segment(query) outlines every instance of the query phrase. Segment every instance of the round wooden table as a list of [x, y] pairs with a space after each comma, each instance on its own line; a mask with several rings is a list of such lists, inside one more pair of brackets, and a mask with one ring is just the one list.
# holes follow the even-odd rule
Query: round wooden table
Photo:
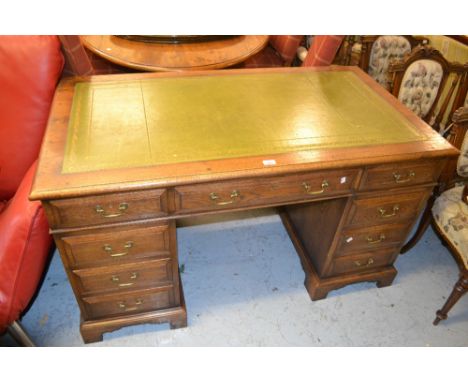
[[256, 35], [235, 36], [212, 41], [181, 43], [176, 44], [168, 43], [159, 43], [135, 41], [112, 35], [90, 35], [80, 37], [83, 44], [94, 53], [116, 64], [134, 69], [146, 71], [176, 71], [199, 70], [218, 69], [232, 66], [244, 61], [264, 48], [268, 41], [268, 36]]

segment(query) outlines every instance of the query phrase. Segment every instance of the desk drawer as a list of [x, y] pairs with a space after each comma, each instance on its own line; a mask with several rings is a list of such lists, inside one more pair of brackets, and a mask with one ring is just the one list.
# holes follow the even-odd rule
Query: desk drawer
[[346, 231], [341, 235], [336, 252], [336, 256], [344, 256], [358, 252], [380, 249], [380, 248], [392, 246], [393, 247], [398, 246], [407, 237], [410, 224], [399, 224], [378, 226], [368, 227]]
[[329, 276], [331, 276], [346, 273], [354, 273], [368, 270], [392, 264], [397, 253], [397, 248], [388, 248], [375, 251], [371, 251], [358, 254], [351, 256], [337, 258], [333, 261], [331, 271], [329, 272]]
[[169, 308], [175, 305], [174, 298], [174, 288], [170, 287], [163, 287], [161, 288], [144, 290], [124, 293], [104, 295], [82, 298], [88, 319], [94, 319], [113, 316], [123, 315], [127, 315], [145, 312], [153, 310]]
[[155, 218], [167, 215], [167, 199], [166, 190], [154, 190], [120, 193], [88, 197], [53, 200], [45, 203], [45, 207], [49, 223], [52, 228], [70, 228], [136, 220]]
[[410, 186], [428, 183], [436, 183], [442, 168], [443, 161], [415, 161], [417, 162], [388, 164], [370, 167], [364, 172], [360, 188], [362, 190], [371, 190], [397, 188], [405, 186]]
[[369, 227], [379, 225], [397, 223], [413, 220], [419, 212], [429, 196], [430, 192], [427, 188], [416, 191], [400, 194], [370, 198], [360, 199], [359, 198], [354, 200], [348, 219], [348, 228], [353, 227]]
[[77, 279], [80, 291], [83, 294], [93, 293], [112, 292], [130, 289], [138, 289], [171, 284], [173, 279], [173, 271], [172, 262], [169, 258], [149, 261], [102, 268], [94, 268], [74, 270], [73, 273]]
[[355, 169], [320, 172], [263, 178], [255, 180], [246, 180], [219, 182], [199, 185], [175, 187], [176, 197], [175, 201], [177, 213], [183, 213], [215, 210], [281, 203], [296, 200], [304, 200], [316, 198], [325, 198], [332, 195], [349, 193], [354, 187], [359, 170]]
[[119, 264], [125, 262], [131, 262], [152, 257], [170, 257], [170, 234], [172, 225], [156, 225], [139, 228], [127, 228], [123, 227], [106, 229], [84, 235], [80, 234], [59, 236], [57, 235], [55, 239], [61, 253], [65, 255], [68, 261], [69, 266], [76, 268], [93, 267], [105, 265]]

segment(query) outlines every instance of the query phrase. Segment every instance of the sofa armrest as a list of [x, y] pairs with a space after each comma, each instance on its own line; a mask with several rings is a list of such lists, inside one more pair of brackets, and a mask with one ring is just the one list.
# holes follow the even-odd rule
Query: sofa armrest
[[47, 221], [40, 202], [32, 201], [28, 199], [36, 167], [36, 161], [26, 173], [14, 197], [7, 202], [0, 214], [0, 268], [2, 272], [0, 279], [0, 333], [13, 321], [19, 318], [20, 314], [28, 305], [36, 290], [44, 270], [52, 242]]

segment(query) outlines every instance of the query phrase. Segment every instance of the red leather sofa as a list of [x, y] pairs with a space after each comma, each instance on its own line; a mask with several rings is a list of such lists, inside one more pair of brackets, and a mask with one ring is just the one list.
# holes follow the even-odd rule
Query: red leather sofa
[[9, 327], [12, 334], [19, 335], [17, 321], [33, 296], [43, 273], [52, 242], [47, 222], [40, 203], [28, 201], [28, 197], [33, 179], [38, 155], [56, 86], [64, 65], [64, 61], [60, 48], [60, 42], [56, 36], [0, 36], [0, 335]]

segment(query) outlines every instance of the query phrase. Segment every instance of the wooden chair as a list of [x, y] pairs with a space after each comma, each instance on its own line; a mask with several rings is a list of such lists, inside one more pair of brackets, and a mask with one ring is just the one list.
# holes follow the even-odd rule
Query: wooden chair
[[442, 308], [437, 311], [434, 325], [447, 318], [447, 313], [468, 289], [468, 185], [458, 185], [458, 181], [468, 181], [468, 133], [468, 108], [464, 107], [459, 109], [454, 113], [448, 137], [449, 142], [462, 151], [458, 160], [452, 160], [448, 162], [439, 180], [439, 185], [430, 199], [422, 216], [418, 227], [414, 235], [402, 249], [400, 253], [405, 253], [415, 245], [420, 239], [430, 223], [451, 252], [460, 269], [460, 275], [451, 294]]
[[[392, 85], [391, 92], [396, 97], [405, 105], [427, 123], [437, 130], [439, 129], [440, 122], [452, 97], [456, 84], [460, 81], [460, 77], [462, 65], [449, 63], [438, 50], [427, 45], [417, 47], [402, 59], [391, 63], [388, 68], [389, 74], [389, 81]], [[435, 112], [436, 108], [449, 76], [453, 72], [456, 74], [450, 88], [437, 112]]]
[[235, 67], [240, 68], [250, 68], [273, 67], [291, 66], [292, 63], [296, 55], [297, 50], [304, 36], [300, 35], [271, 35], [268, 44], [263, 50], [249, 58]]
[[131, 72], [128, 68], [122, 67], [96, 55], [84, 47], [78, 35], [60, 35], [58, 37], [62, 46], [62, 52], [65, 58], [65, 65], [63, 73], [66, 76], [84, 76], [102, 74], [113, 74]]
[[307, 67], [310, 66], [327, 66], [331, 65], [335, 58], [338, 50], [345, 36], [339, 35], [316, 35], [313, 39], [309, 49], [307, 55], [304, 59], [301, 66]]
[[360, 61], [361, 57], [361, 49], [362, 45], [360, 41], [361, 40], [360, 36], [356, 35], [346, 35], [343, 40], [339, 48], [335, 58], [333, 64], [339, 65], [350, 66], [359, 66]]
[[455, 95], [450, 114], [449, 115], [449, 119], [450, 121], [455, 111], [461, 107], [468, 107], [468, 93], [467, 95], [468, 87], [468, 61], [462, 67], [460, 75], [460, 79], [459, 84], [456, 95]]
[[361, 37], [361, 50], [359, 66], [380, 84], [384, 87], [389, 90], [391, 86], [388, 81], [388, 69], [392, 60], [401, 59], [413, 49], [417, 46], [427, 44], [429, 40], [422, 38], [416, 38], [408, 35], [392, 36], [365, 35]]

